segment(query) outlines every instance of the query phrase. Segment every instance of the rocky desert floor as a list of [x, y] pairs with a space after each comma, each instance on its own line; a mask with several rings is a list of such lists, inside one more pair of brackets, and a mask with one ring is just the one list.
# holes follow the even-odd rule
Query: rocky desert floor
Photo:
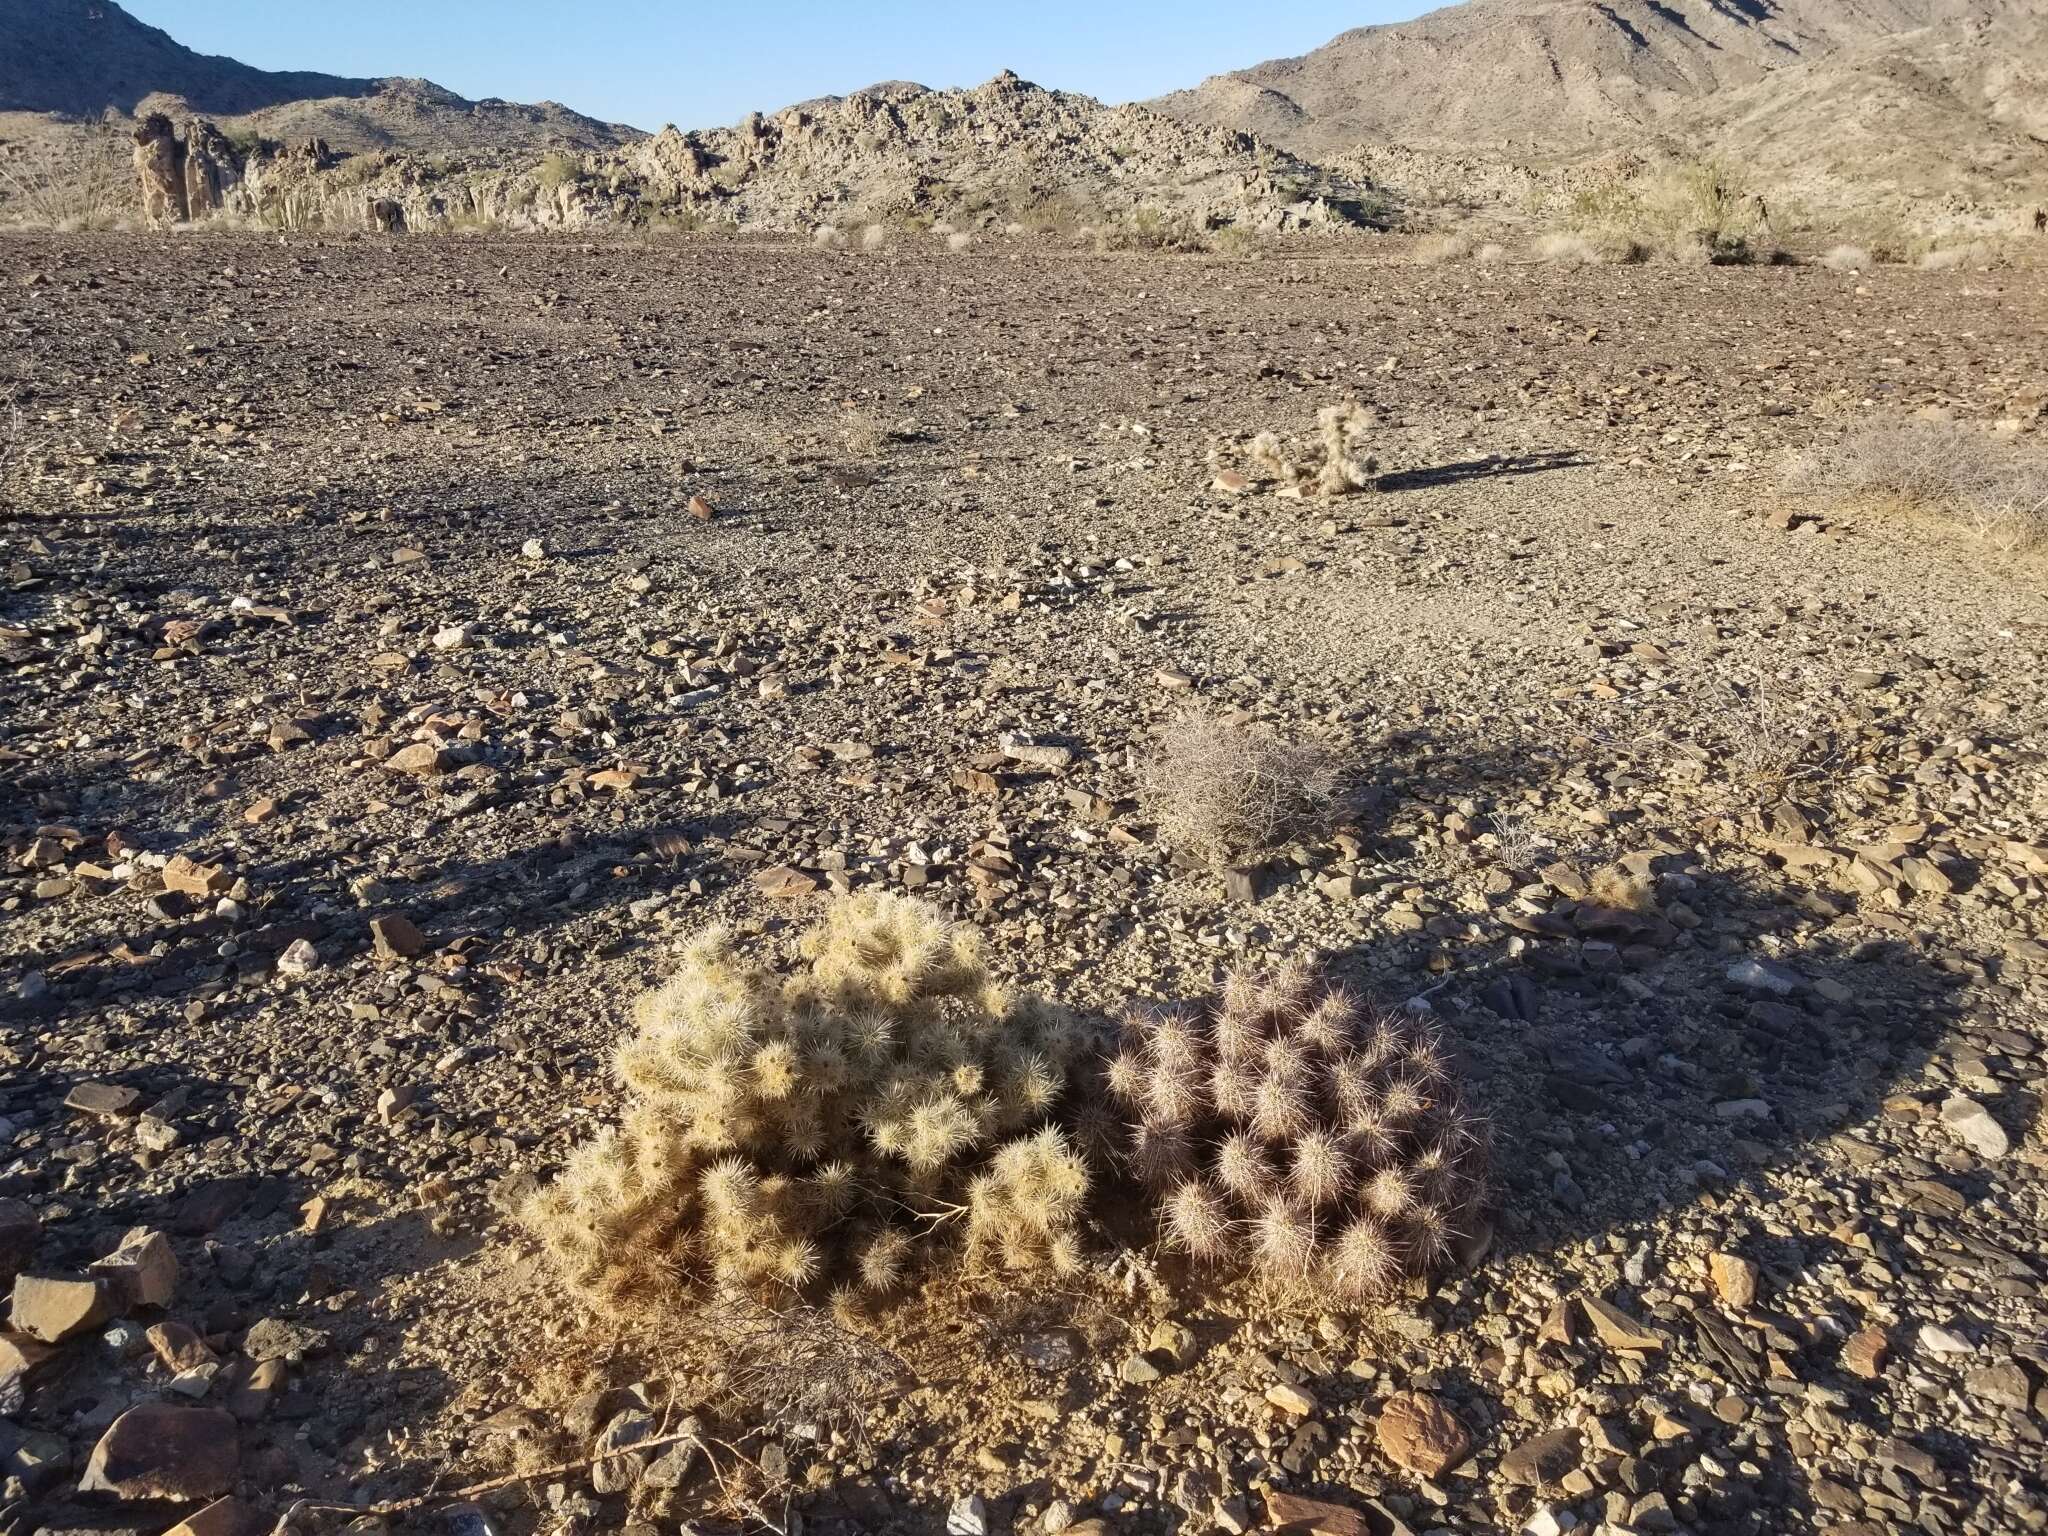
[[[2048, 1166], [2040, 1101], [2048, 1062], [2048, 585], [2042, 561], [1920, 518], [1784, 500], [1782, 462], [1869, 417], [1943, 411], [2039, 443], [2048, 343], [2042, 272], [1414, 265], [1398, 245], [1280, 250], [1263, 260], [1077, 255], [1026, 243], [853, 255], [765, 244], [136, 236], [0, 240], [0, 394], [15, 404], [0, 523], [0, 1261], [22, 1273], [0, 1359], [5, 1532], [372, 1530], [662, 1532], [750, 1523], [794, 1531], [2024, 1531], [2048, 1528]], [[1498, 1218], [1468, 1268], [1383, 1308], [1351, 1312], [1189, 1273], [1106, 1208], [1078, 1280], [943, 1276], [867, 1325], [904, 1371], [855, 1424], [766, 1419], [732, 1391], [742, 1345], [676, 1317], [592, 1320], [561, 1292], [508, 1206], [620, 1106], [607, 1061], [633, 998], [707, 922], [779, 941], [840, 888], [910, 889], [980, 926], [1008, 978], [1086, 1012], [1209, 990], [1228, 969], [1316, 954], [1387, 1002], [1432, 1010], [1494, 1128]], [[1159, 726], [1197, 709], [1340, 751], [1357, 789], [1342, 822], [1258, 866], [1221, 872], [1164, 843], [1135, 775]], [[1378, 488], [1325, 501], [1222, 489], [1253, 432], [1307, 433], [1319, 408], [1355, 397], [1372, 412]], [[1619, 865], [1646, 894], [1617, 909], [1588, 884]]]

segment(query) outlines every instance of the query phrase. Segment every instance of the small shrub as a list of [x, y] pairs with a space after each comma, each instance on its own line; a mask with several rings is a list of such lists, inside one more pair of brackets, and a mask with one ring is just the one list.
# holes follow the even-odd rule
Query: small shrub
[[1432, 266], [1465, 259], [1473, 254], [1471, 242], [1462, 234], [1440, 234], [1425, 238], [1415, 247], [1415, 258], [1419, 264]]
[[1262, 243], [1256, 232], [1241, 225], [1231, 224], [1212, 231], [1205, 237], [1205, 247], [1212, 254], [1230, 259], [1251, 259], [1260, 254]]
[[953, 231], [945, 236], [947, 249], [954, 253], [964, 253], [971, 249], [974, 243], [974, 236], [968, 231]]
[[1543, 261], [1559, 264], [1581, 266], [1599, 264], [1601, 257], [1591, 242], [1581, 235], [1564, 232], [1550, 232], [1539, 237], [1535, 245], [1535, 254]]
[[1793, 495], [1821, 497], [1834, 504], [1862, 504], [1941, 518], [2004, 550], [2028, 547], [2048, 536], [2048, 456], [2012, 448], [1954, 421], [1910, 419], [1865, 423], [1830, 450], [1798, 461], [1786, 478], [1785, 489]]
[[1268, 851], [1324, 829], [1339, 803], [1343, 777], [1332, 755], [1320, 745], [1290, 743], [1231, 721], [1190, 713], [1169, 725], [1141, 769], [1141, 789], [1168, 843], [1220, 863]]
[[1122, 1048], [1105, 1069], [1109, 1090], [1129, 1118], [1123, 1154], [1129, 1168], [1158, 1197], [1162, 1238], [1196, 1262], [1258, 1273], [1284, 1284], [1328, 1289], [1360, 1302], [1384, 1295], [1406, 1277], [1442, 1269], [1480, 1225], [1488, 1145], [1484, 1127], [1465, 1107], [1449, 1061], [1430, 1028], [1416, 1018], [1375, 1012], [1304, 964], [1268, 977], [1236, 974], [1216, 1000], [1200, 1009], [1129, 1015]]
[[1872, 265], [1870, 253], [1862, 248], [1851, 244], [1838, 244], [1827, 251], [1819, 259], [1819, 264], [1832, 271], [1861, 271]]
[[812, 235], [812, 245], [819, 250], [840, 250], [846, 246], [846, 237], [842, 231], [832, 224], [820, 224], [814, 228]]
[[1501, 263], [1506, 258], [1506, 251], [1500, 244], [1493, 242], [1486, 242], [1477, 247], [1473, 254], [1473, 259], [1480, 264], [1491, 265]]
[[870, 223], [862, 230], [861, 245], [864, 250], [872, 252], [885, 248], [890, 243], [891, 233], [887, 226], [879, 223]]
[[1943, 271], [1961, 268], [1983, 268], [1992, 264], [1994, 257], [1989, 247], [1981, 242], [1974, 242], [1963, 245], [1928, 250], [1919, 257], [1918, 266], [1926, 271]]
[[535, 169], [535, 178], [540, 187], [552, 193], [563, 186], [580, 182], [582, 175], [581, 163], [577, 157], [560, 151], [552, 151], [543, 156]]
[[1374, 423], [1370, 414], [1355, 398], [1318, 410], [1314, 437], [1288, 442], [1269, 429], [1254, 436], [1246, 456], [1253, 472], [1268, 483], [1277, 482], [1282, 495], [1329, 497], [1372, 487], [1378, 461], [1360, 452], [1364, 436]]
[[691, 943], [674, 978], [641, 998], [615, 1068], [634, 1098], [621, 1123], [586, 1143], [523, 1212], [573, 1285], [599, 1304], [614, 1305], [707, 1286], [772, 1295], [839, 1287], [842, 1298], [883, 1295], [904, 1284], [933, 1239], [958, 1233], [969, 1259], [1069, 1272], [1080, 1262], [1076, 1225], [1089, 1171], [1050, 1117], [1066, 1090], [1081, 1038], [1071, 1016], [1000, 990], [981, 961], [975, 934], [909, 899], [866, 892], [837, 902], [801, 943], [806, 965], [785, 973], [740, 953], [730, 935], [714, 929]]

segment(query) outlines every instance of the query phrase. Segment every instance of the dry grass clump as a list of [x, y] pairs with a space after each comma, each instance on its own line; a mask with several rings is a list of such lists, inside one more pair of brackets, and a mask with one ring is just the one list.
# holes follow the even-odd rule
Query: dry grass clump
[[1851, 244], [1838, 244], [1827, 251], [1819, 259], [1819, 264], [1832, 271], [1864, 271], [1873, 264], [1871, 254], [1861, 247]]
[[1155, 812], [1161, 832], [1170, 844], [1221, 863], [1273, 849], [1299, 837], [1311, 836], [1325, 828], [1339, 801], [1344, 777], [1330, 751], [1313, 743], [1291, 743], [1230, 720], [1189, 713], [1162, 730], [1156, 751], [1140, 768], [1141, 791]]
[[1473, 259], [1480, 264], [1487, 265], [1498, 264], [1506, 259], [1506, 249], [1497, 242], [1484, 242], [1473, 251]]
[[1961, 245], [1931, 249], [1921, 253], [1917, 265], [1924, 271], [1943, 271], [1964, 268], [1984, 268], [1993, 264], [1995, 255], [1990, 246], [1982, 242], [1970, 242]]
[[1075, 1224], [1090, 1181], [1086, 1165], [1051, 1121], [1081, 1040], [1071, 1015], [999, 989], [980, 958], [976, 935], [910, 899], [870, 891], [840, 900], [802, 941], [803, 965], [785, 972], [741, 953], [728, 933], [714, 928], [691, 943], [672, 979], [638, 999], [634, 1031], [617, 1050], [616, 1070], [634, 1098], [621, 1123], [587, 1142], [523, 1213], [574, 1286], [600, 1305], [613, 1306], [707, 1286], [765, 1295], [832, 1291], [844, 1302], [889, 1293], [905, 1283], [936, 1239], [957, 1233], [970, 1259], [1071, 1271], [1081, 1262]]
[[1642, 259], [1642, 248], [1630, 240], [1609, 235], [1597, 237], [1577, 232], [1552, 232], [1539, 237], [1533, 248], [1537, 257], [1546, 262], [1565, 265], [1586, 266], [1629, 263]]
[[1789, 494], [1821, 498], [1835, 505], [1865, 505], [1883, 510], [1935, 516], [2007, 552], [2032, 546], [2048, 538], [2048, 457], [2001, 443], [1956, 421], [1912, 419], [1865, 422], [1831, 450], [1799, 460], [1785, 480]]
[[968, 231], [953, 231], [944, 236], [947, 249], [954, 253], [965, 253], [974, 246], [974, 236]]
[[1458, 1240], [1476, 1231], [1485, 1187], [1487, 1139], [1482, 1123], [1465, 1109], [1448, 1059], [1428, 1027], [1415, 1018], [1375, 1012], [1304, 964], [1271, 976], [1233, 975], [1219, 998], [1203, 1009], [1135, 1014], [1127, 1019], [1123, 1047], [1106, 1067], [1109, 1090], [1130, 1118], [1124, 1155], [1132, 1173], [1159, 1197], [1159, 1223], [1166, 1242], [1197, 1260], [1364, 1300], [1383, 1295], [1406, 1277], [1441, 1269], [1453, 1256]]
[[1363, 452], [1363, 439], [1374, 423], [1371, 413], [1354, 399], [1317, 410], [1315, 435], [1289, 441], [1269, 430], [1258, 433], [1249, 444], [1247, 463], [1256, 476], [1267, 483], [1277, 483], [1281, 495], [1330, 497], [1373, 487], [1378, 461]]
[[841, 250], [847, 246], [847, 235], [836, 226], [831, 224], [820, 224], [812, 231], [812, 244], [819, 250]]
[[870, 223], [863, 230], [861, 236], [862, 249], [871, 252], [886, 248], [891, 241], [891, 231], [886, 225], [878, 223]]
[[1419, 264], [1432, 266], [1465, 259], [1473, 255], [1472, 242], [1465, 236], [1454, 232], [1426, 237], [1417, 244], [1414, 255]]

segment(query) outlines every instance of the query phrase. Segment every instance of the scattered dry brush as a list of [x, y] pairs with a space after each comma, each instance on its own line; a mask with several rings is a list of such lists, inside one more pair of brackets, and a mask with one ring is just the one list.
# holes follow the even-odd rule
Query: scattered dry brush
[[1110, 1092], [1132, 1117], [1125, 1154], [1131, 1173], [1159, 1196], [1165, 1240], [1195, 1260], [1369, 1301], [1405, 1279], [1442, 1268], [1480, 1224], [1488, 1143], [1483, 1124], [1465, 1109], [1448, 1059], [1429, 1027], [1413, 1016], [1375, 1012], [1304, 964], [1270, 977], [1234, 975], [1218, 1000], [1199, 1010], [1135, 1013], [1127, 1019], [1125, 1044], [1106, 1069]]
[[1221, 864], [1262, 853], [1325, 830], [1340, 803], [1345, 778], [1333, 753], [1318, 744], [1288, 742], [1235, 720], [1192, 713], [1175, 720], [1161, 732], [1156, 751], [1140, 767], [1140, 789], [1168, 843]]
[[1330, 497], [1373, 487], [1378, 462], [1364, 451], [1364, 439], [1374, 424], [1372, 414], [1355, 399], [1318, 409], [1314, 435], [1287, 439], [1270, 430], [1258, 433], [1248, 446], [1247, 461], [1254, 475], [1266, 483], [1277, 484], [1281, 495]]
[[1792, 495], [1820, 498], [1834, 505], [1860, 505], [1883, 510], [1935, 516], [2007, 552], [2035, 545], [2048, 537], [2048, 456], [1997, 442], [1989, 436], [1955, 421], [1911, 419], [1866, 422], [1831, 449], [1796, 461], [1784, 485]]

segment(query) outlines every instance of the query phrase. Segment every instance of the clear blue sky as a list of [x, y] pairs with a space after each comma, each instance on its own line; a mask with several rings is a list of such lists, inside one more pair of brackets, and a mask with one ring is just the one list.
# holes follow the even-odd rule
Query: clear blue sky
[[881, 4], [826, 0], [683, 5], [645, 0], [594, 0], [577, 6], [542, 0], [122, 0], [128, 12], [203, 53], [225, 54], [267, 69], [300, 68], [353, 76], [422, 75], [466, 96], [558, 101], [587, 114], [652, 130], [671, 120], [684, 128], [726, 125], [742, 115], [895, 78], [941, 87], [977, 84], [1006, 67], [1031, 80], [1119, 103], [1194, 84], [1208, 75], [1310, 50], [1350, 27], [1408, 18], [1442, 0], [1013, 0], [901, 0]]

